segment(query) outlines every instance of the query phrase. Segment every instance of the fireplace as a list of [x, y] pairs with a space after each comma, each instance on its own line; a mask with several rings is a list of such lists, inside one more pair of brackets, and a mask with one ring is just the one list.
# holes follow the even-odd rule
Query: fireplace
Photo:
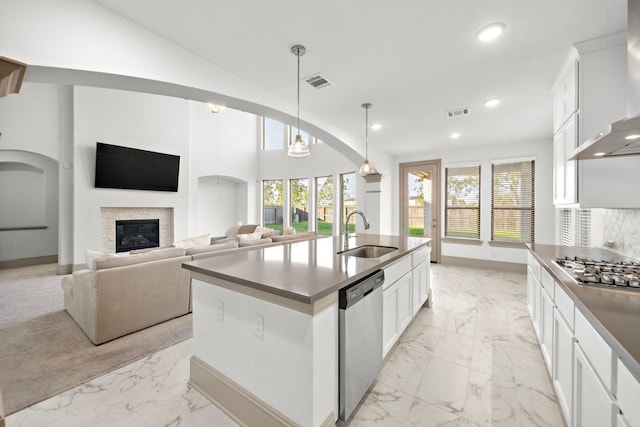
[[135, 219], [133, 220], [116, 220], [115, 234], [116, 252], [123, 252], [137, 249], [141, 249], [159, 247], [159, 219]]

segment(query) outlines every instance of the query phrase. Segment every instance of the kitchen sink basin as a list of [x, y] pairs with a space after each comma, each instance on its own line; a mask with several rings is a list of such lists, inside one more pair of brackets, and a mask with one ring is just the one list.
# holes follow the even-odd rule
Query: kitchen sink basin
[[382, 256], [398, 249], [397, 247], [384, 246], [374, 245], [365, 245], [338, 252], [338, 254], [346, 256], [351, 256], [363, 258], [376, 258]]

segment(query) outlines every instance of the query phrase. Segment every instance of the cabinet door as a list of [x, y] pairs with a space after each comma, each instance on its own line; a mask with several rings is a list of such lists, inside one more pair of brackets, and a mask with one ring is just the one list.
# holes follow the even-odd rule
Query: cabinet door
[[599, 380], [589, 361], [581, 350], [579, 343], [576, 343], [574, 349], [575, 353], [574, 362], [574, 389], [573, 396], [574, 400], [573, 423], [573, 427], [609, 427], [615, 425], [615, 406], [605, 388]]
[[577, 195], [577, 164], [575, 160], [566, 160], [571, 156], [577, 145], [577, 115], [573, 114], [565, 124], [554, 136], [554, 204], [572, 204], [578, 202]]
[[553, 334], [554, 312], [554, 305], [553, 301], [544, 288], [541, 288], [540, 293], [540, 344], [542, 353], [550, 373], [552, 373], [553, 361]]
[[618, 404], [622, 412], [622, 419], [623, 417], [630, 426], [640, 426], [640, 382], [633, 375], [620, 359], [617, 360], [617, 398]]
[[535, 309], [536, 305], [537, 306], [535, 298], [535, 291], [536, 279], [532, 270], [531, 271], [531, 266], [527, 266], [527, 307], [530, 315], [533, 321]]
[[383, 358], [393, 346], [399, 335], [398, 332], [399, 328], [397, 322], [398, 317], [397, 304], [398, 294], [395, 284], [383, 291]]
[[413, 269], [412, 289], [413, 289], [412, 295], [413, 305], [413, 314], [414, 316], [427, 299], [429, 290], [429, 261], [424, 261]]
[[533, 327], [539, 342], [541, 342], [542, 335], [541, 337], [540, 319], [541, 315], [540, 310], [540, 306], [541, 290], [542, 290], [541, 286], [534, 276], [532, 284], [533, 304], [534, 304], [533, 308], [532, 317]]
[[564, 414], [567, 426], [572, 426], [572, 417], [573, 401], [572, 396], [574, 348], [575, 339], [569, 326], [559, 310], [555, 308], [553, 331], [554, 329], [553, 361], [552, 378], [560, 406]]
[[397, 313], [398, 319], [397, 323], [398, 327], [398, 335], [400, 335], [410, 323], [413, 317], [412, 294], [412, 273], [408, 273], [400, 279], [398, 281], [394, 286], [397, 286]]

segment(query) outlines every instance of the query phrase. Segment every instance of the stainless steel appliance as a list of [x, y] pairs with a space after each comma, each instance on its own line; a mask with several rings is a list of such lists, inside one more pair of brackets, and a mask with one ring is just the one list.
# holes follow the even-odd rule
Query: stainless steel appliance
[[640, 263], [629, 260], [597, 260], [581, 257], [566, 257], [562, 258], [557, 258], [553, 261], [565, 270], [567, 274], [580, 284], [604, 288], [612, 288], [624, 290], [640, 292]]
[[383, 310], [382, 287], [384, 280], [384, 271], [380, 270], [339, 291], [339, 419], [337, 425], [341, 426], [348, 419], [379, 373], [382, 367], [382, 328]]

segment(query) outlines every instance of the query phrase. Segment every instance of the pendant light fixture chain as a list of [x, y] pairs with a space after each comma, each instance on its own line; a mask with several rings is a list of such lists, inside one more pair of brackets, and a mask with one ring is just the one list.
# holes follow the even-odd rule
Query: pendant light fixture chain
[[308, 145], [302, 140], [300, 128], [300, 56], [304, 55], [306, 51], [305, 47], [301, 45], [295, 45], [291, 47], [291, 51], [297, 58], [297, 115], [296, 119], [297, 127], [297, 132], [294, 143], [289, 145], [289, 148], [287, 154], [292, 157], [305, 157], [310, 154]]
[[291, 51], [297, 58], [297, 133], [300, 134], [300, 127], [299, 123], [300, 119], [300, 56], [303, 56], [306, 52], [306, 48], [301, 45], [295, 45], [291, 47]]

